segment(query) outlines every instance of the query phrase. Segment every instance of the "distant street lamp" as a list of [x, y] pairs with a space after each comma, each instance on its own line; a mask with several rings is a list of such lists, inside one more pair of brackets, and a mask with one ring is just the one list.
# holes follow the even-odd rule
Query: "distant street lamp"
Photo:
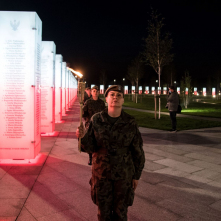
[[114, 82], [116, 82], [116, 79], [114, 79]]
[[125, 81], [125, 78], [123, 78], [123, 81]]

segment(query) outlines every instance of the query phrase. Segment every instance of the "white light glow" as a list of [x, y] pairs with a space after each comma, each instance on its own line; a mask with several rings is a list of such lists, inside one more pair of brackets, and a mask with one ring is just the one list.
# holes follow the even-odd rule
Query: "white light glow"
[[83, 76], [81, 73], [76, 71], [71, 68], [68, 67], [68, 68], [71, 72], [75, 74], [79, 77], [82, 78]]

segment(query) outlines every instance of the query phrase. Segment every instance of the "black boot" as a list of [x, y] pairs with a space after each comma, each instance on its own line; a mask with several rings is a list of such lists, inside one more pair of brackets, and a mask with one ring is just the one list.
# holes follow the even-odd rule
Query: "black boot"
[[92, 154], [89, 154], [89, 158], [88, 165], [92, 165]]

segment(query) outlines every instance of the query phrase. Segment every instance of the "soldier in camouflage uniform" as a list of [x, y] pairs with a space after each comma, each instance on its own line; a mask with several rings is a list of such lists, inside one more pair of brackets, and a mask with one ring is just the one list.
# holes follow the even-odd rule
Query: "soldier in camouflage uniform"
[[[91, 88], [91, 98], [90, 98], [84, 103], [83, 110], [83, 117], [85, 120], [85, 128], [87, 128], [89, 127], [89, 123], [91, 118], [94, 114], [99, 112], [105, 109], [105, 105], [104, 101], [99, 98], [99, 90], [98, 86], [95, 86]], [[88, 165], [92, 165], [92, 155], [93, 154], [89, 153], [89, 158]]]
[[90, 87], [87, 87], [84, 92], [84, 96], [83, 103], [83, 105], [86, 101], [87, 100], [91, 98], [91, 91]]
[[86, 151], [93, 154], [92, 171], [92, 178], [90, 179], [91, 189], [91, 196], [93, 201], [98, 207], [98, 220], [103, 221], [103, 220], [108, 221], [112, 220], [127, 221], [127, 208], [133, 204], [134, 192], [137, 186], [144, 166], [145, 160], [144, 152], [142, 147], [143, 143], [142, 138], [134, 118], [122, 110], [122, 105], [124, 101], [122, 87], [117, 85], [113, 85], [106, 90], [105, 94], [106, 100], [108, 104], [108, 108], [101, 112], [94, 115], [91, 120], [88, 130], [85, 132], [82, 124], [76, 132], [77, 136], [82, 137], [82, 144]]

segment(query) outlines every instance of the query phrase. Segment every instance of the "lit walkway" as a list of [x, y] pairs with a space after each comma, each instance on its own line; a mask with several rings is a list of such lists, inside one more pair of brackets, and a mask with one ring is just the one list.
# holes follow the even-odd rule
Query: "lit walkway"
[[[191, 220], [221, 221], [221, 128], [214, 128], [183, 131], [173, 134], [163, 131], [151, 129], [140, 128], [143, 137], [146, 162], [144, 171], [138, 185], [135, 198], [134, 205], [129, 208], [128, 220], [133, 221], [139, 221], [152, 220], [156, 221]], [[88, 154], [78, 152], [77, 141], [75, 134], [76, 129], [79, 124], [79, 104], [75, 103], [73, 109], [69, 112], [68, 116], [64, 117], [64, 122], [60, 124], [56, 124], [56, 129], [59, 133], [54, 137], [42, 137], [42, 150], [37, 162], [32, 161], [30, 164], [21, 165], [10, 165], [4, 164], [4, 160], [0, 162], [0, 220], [15, 221], [67, 221], [93, 221], [97, 220], [97, 208], [92, 202], [90, 196], [90, 187], [88, 182], [91, 175], [91, 167], [87, 165], [88, 159]]]

